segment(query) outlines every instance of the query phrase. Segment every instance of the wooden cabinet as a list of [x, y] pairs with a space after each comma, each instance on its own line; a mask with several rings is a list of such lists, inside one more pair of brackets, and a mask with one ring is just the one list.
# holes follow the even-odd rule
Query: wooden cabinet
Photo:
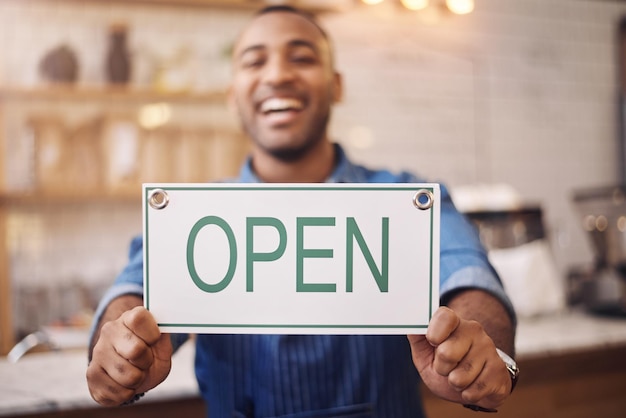
[[[15, 230], [15, 214], [25, 213], [49, 218], [42, 206], [52, 207], [57, 214], [69, 205], [82, 205], [78, 213], [102, 202], [112, 205], [140, 205], [139, 184], [144, 181], [159, 182], [167, 181], [182, 182], [206, 181], [235, 175], [240, 162], [247, 151], [246, 142], [238, 132], [238, 124], [227, 111], [224, 92], [162, 92], [146, 89], [78, 85], [74, 86], [43, 86], [31, 88], [0, 86], [0, 354], [5, 354], [15, 343], [15, 320], [11, 312], [21, 309], [10, 298], [14, 291], [15, 261], [11, 251], [11, 240], [21, 233]], [[272, 2], [262, 0], [117, 0], [116, 4], [123, 8], [132, 5], [133, 12], [157, 8], [218, 8], [249, 11], [257, 10]], [[343, 10], [353, 5], [353, 0], [293, 0], [286, 3], [317, 13]], [[109, 0], [55, 0], [41, 3], [44, 17], [46, 8], [57, 2], [68, 16], [91, 5], [109, 7]], [[60, 19], [55, 24], [58, 31], [64, 30]], [[25, 85], [33, 81], [25, 76]], [[142, 81], [130, 85], [144, 85]], [[150, 82], [145, 85], [160, 85]], [[46, 265], [40, 269], [51, 269]]]
[[[8, 259], [6, 250], [4, 240], [0, 240], [0, 245], [0, 356], [8, 353], [14, 343], [12, 316], [11, 290], [9, 272]], [[0, 205], [0, 236], [5, 237], [7, 232], [6, 229], [6, 210]]]
[[[12, 312], [12, 273], [9, 230], [11, 217], [22, 212], [43, 213], [43, 206], [52, 206], [58, 210], [66, 205], [83, 204], [86, 211], [95, 203], [102, 202], [111, 205], [135, 205], [140, 210], [141, 182], [202, 182], [235, 176], [247, 150], [247, 143], [225, 106], [225, 96], [222, 92], [192, 93], [171, 93], [125, 88], [87, 87], [42, 87], [30, 89], [0, 89], [0, 354], [6, 354], [15, 342]], [[20, 232], [13, 231], [12, 236], [19, 236]]]
[[[38, 197], [90, 197], [105, 196], [122, 197], [135, 194], [137, 185], [145, 181], [169, 181], [188, 182], [205, 181], [235, 174], [239, 161], [246, 150], [235, 120], [226, 109], [225, 96], [222, 92], [191, 94], [182, 92], [166, 93], [142, 89], [83, 87], [49, 87], [30, 89], [0, 89], [0, 113], [3, 129], [1, 133], [0, 192], [5, 200], [27, 196]], [[203, 151], [220, 156], [208, 165], [206, 159], [197, 160]]]
[[[499, 410], [497, 416], [505, 418], [540, 417], [563, 418], [584, 418], [596, 416], [606, 418], [618, 418], [623, 416], [626, 409], [626, 398], [624, 394], [626, 378], [626, 345], [618, 345], [611, 347], [600, 347], [595, 349], [537, 356], [530, 358], [522, 358], [518, 361], [521, 372], [520, 379], [512, 395]], [[434, 397], [423, 384], [422, 391], [427, 415], [433, 417], [468, 418], [477, 416], [475, 412]]]

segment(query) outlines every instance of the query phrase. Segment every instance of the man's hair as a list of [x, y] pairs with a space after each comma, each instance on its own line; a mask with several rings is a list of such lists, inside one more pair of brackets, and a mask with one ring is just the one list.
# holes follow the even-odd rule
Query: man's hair
[[326, 32], [319, 23], [314, 15], [304, 10], [288, 5], [271, 5], [273, 6], [268, 6], [261, 9], [254, 15], [256, 17], [276, 12], [282, 12], [291, 13], [302, 17], [316, 27], [322, 35], [322, 36], [329, 46], [330, 60], [333, 69], [335, 65], [334, 48], [332, 41]]
[[317, 20], [314, 15], [306, 11], [289, 5], [271, 5], [273, 6], [268, 6], [261, 9], [255, 14], [258, 16], [276, 12], [281, 12], [292, 13], [300, 16], [304, 18], [315, 26], [322, 34], [324, 38], [328, 41], [330, 41], [329, 37], [325, 30], [321, 26]]

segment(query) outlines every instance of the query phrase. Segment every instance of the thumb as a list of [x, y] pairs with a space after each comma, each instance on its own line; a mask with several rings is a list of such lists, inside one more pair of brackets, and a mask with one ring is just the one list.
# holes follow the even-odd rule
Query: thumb
[[171, 357], [173, 353], [173, 348], [170, 336], [170, 334], [161, 334], [158, 340], [153, 346], [153, 351], [154, 357], [156, 361], [166, 361], [167, 363], [171, 363]]
[[409, 335], [407, 336], [411, 349], [413, 362], [419, 373], [420, 372], [430, 365], [431, 365], [434, 359], [434, 348], [427, 339], [425, 335]]
[[138, 390], [137, 393], [145, 392], [155, 387], [164, 381], [170, 373], [171, 367], [171, 359], [173, 352], [173, 348], [169, 334], [161, 334], [157, 341], [151, 346], [151, 348], [153, 355], [153, 361], [152, 363], [146, 372], [146, 376], [144, 381]]

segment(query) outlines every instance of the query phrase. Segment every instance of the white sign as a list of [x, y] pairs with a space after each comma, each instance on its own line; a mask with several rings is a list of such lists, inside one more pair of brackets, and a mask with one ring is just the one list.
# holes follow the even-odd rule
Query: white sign
[[227, 333], [334, 334], [423, 334], [439, 302], [439, 256], [440, 192], [438, 184], [144, 184], [144, 205], [144, 305], [153, 313], [162, 332]]

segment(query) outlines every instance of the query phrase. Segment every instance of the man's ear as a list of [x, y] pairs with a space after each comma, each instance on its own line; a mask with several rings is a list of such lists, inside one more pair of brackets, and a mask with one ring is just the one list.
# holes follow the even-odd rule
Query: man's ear
[[336, 103], [341, 103], [343, 99], [343, 80], [342, 76], [339, 72], [335, 72], [334, 74], [333, 87], [333, 103], [338, 104]]

